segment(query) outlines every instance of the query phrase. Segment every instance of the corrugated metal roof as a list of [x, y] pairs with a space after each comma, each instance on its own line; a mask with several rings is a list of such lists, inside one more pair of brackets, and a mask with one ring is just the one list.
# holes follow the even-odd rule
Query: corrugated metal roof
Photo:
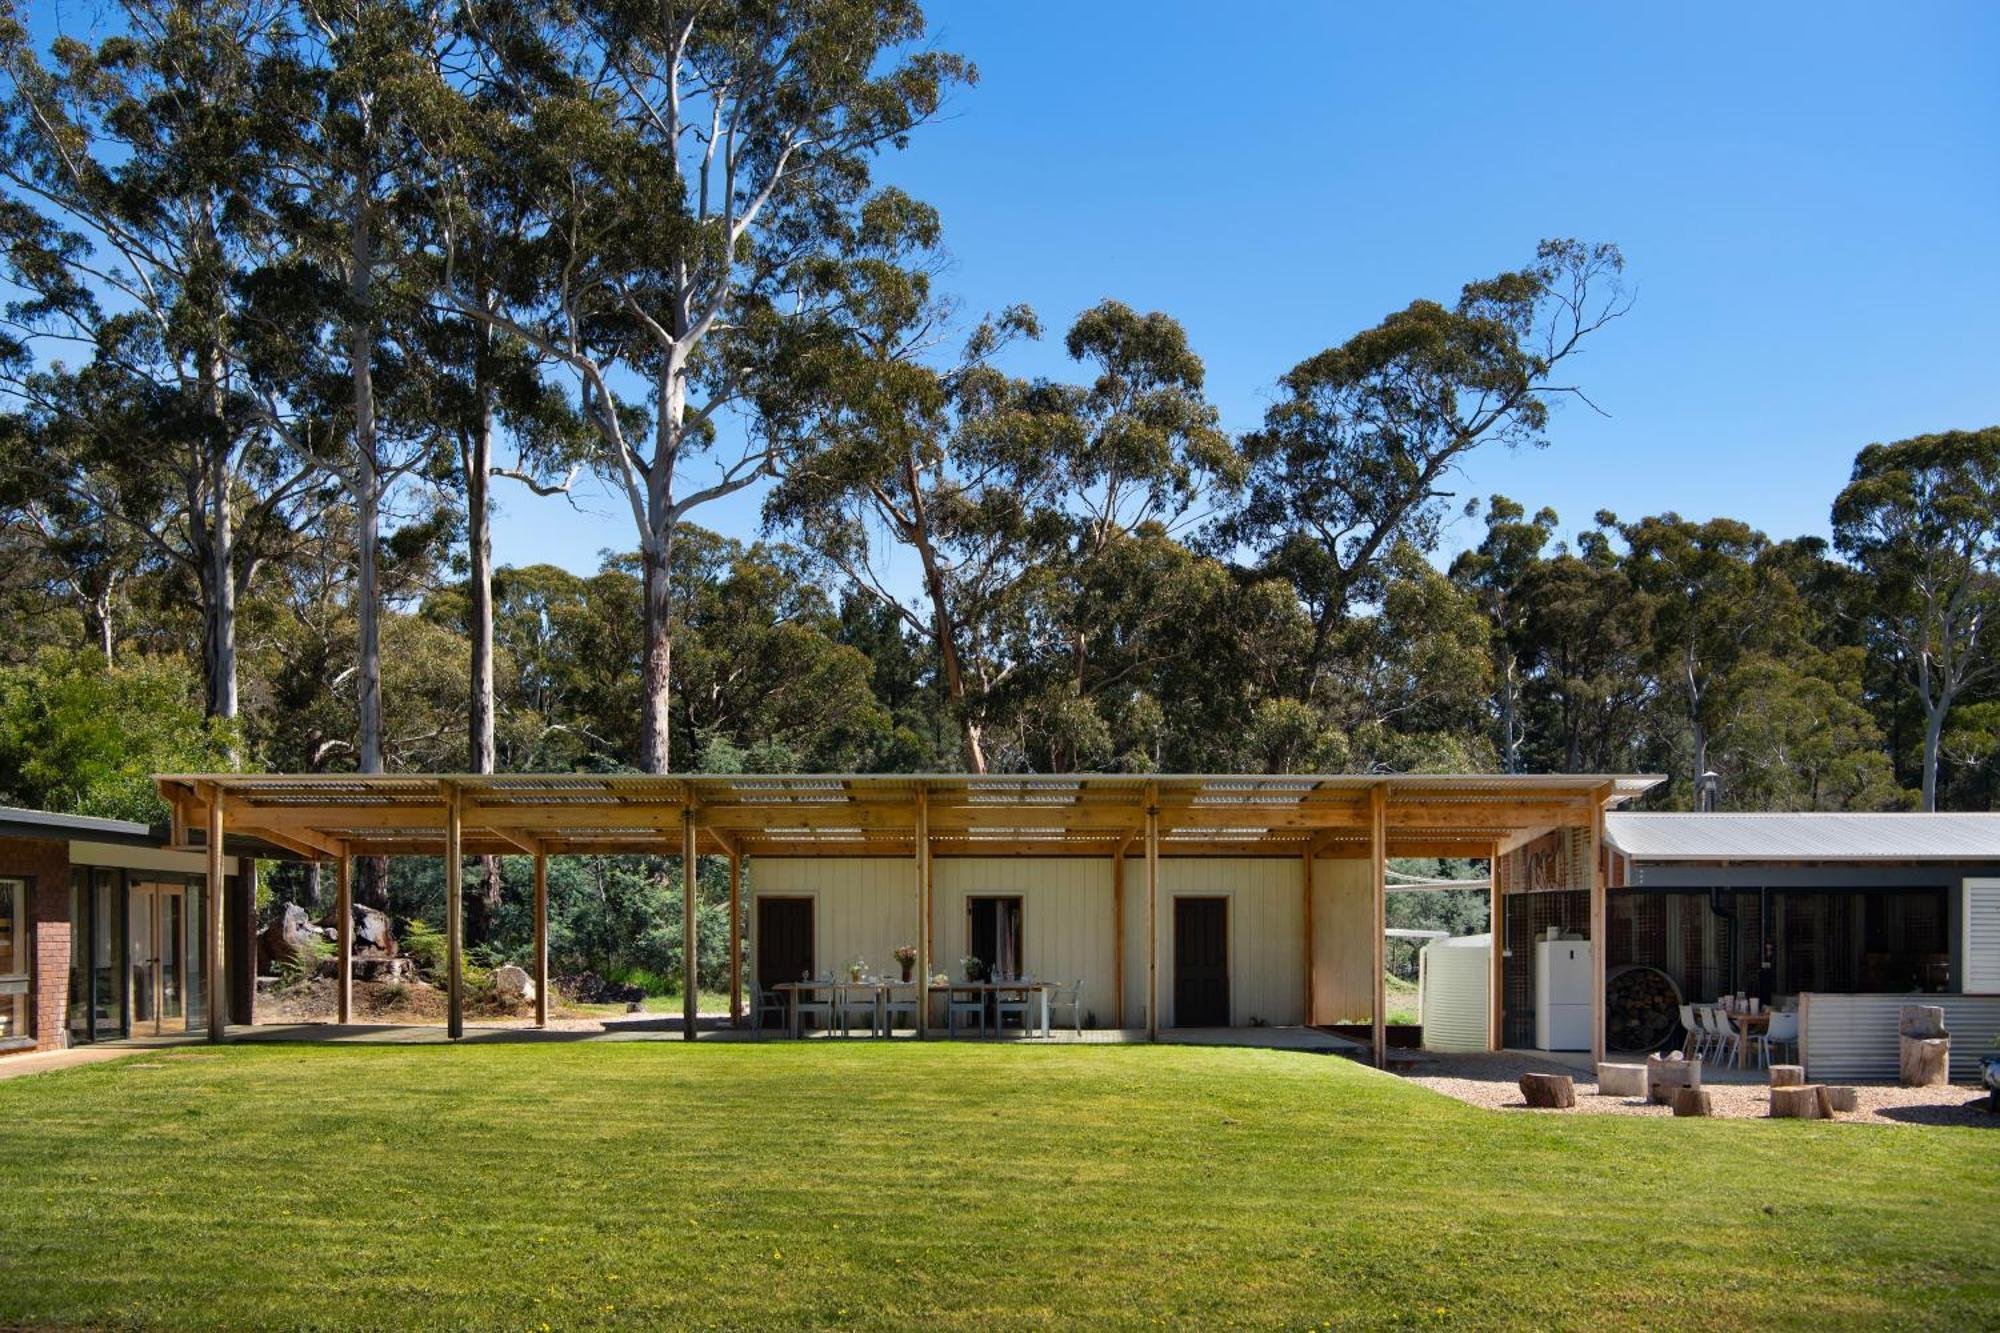
[[2000, 813], [1632, 813], [1614, 812], [1606, 814], [1606, 836], [1611, 846], [1639, 861], [2000, 861]]

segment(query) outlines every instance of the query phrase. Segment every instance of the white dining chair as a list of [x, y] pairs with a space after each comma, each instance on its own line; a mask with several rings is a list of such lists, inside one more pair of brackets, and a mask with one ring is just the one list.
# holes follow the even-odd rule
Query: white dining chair
[[1065, 986], [1056, 988], [1051, 994], [1049, 1002], [1052, 1020], [1055, 1010], [1067, 1008], [1070, 1014], [1073, 1031], [1080, 1035], [1082, 1020], [1085, 1014], [1083, 998], [1084, 981], [1080, 978]]
[[1720, 1006], [1705, 1006], [1698, 1010], [1698, 1014], [1707, 1026], [1710, 1040], [1709, 1055], [1711, 1062], [1719, 1066], [1732, 1062], [1737, 1039], [1735, 1028], [1726, 1011]]
[[1680, 1022], [1686, 1034], [1682, 1049], [1683, 1056], [1694, 1059], [1702, 1053], [1702, 1033], [1694, 1013], [1694, 1005], [1687, 1003], [1678, 1005]]
[[1767, 1066], [1776, 1061], [1780, 1055], [1788, 1055], [1796, 1059], [1799, 1036], [1799, 1021], [1797, 1012], [1772, 1012], [1767, 1028], [1758, 1037], [1759, 1051], [1763, 1064]]
[[956, 1036], [962, 1019], [984, 1036], [986, 1032], [986, 997], [984, 991], [950, 991], [947, 995], [947, 1025], [949, 1035]]

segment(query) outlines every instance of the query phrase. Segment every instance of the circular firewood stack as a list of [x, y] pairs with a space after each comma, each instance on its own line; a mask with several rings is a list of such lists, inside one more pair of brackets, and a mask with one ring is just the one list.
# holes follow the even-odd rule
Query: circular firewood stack
[[1606, 1045], [1613, 1050], [1630, 1053], [1653, 1051], [1663, 1046], [1676, 1033], [1681, 996], [1673, 981], [1665, 973], [1648, 966], [1630, 965], [1613, 970], [1606, 984]]
[[1574, 1083], [1568, 1074], [1525, 1073], [1520, 1078], [1520, 1087], [1527, 1105], [1531, 1108], [1550, 1109], [1572, 1108], [1575, 1104]]

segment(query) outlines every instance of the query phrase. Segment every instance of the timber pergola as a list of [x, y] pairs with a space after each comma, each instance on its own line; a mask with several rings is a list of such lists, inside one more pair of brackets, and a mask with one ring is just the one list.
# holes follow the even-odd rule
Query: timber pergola
[[[1164, 857], [1298, 857], [1305, 863], [1306, 952], [1311, 969], [1311, 863], [1320, 858], [1368, 859], [1374, 863], [1374, 1050], [1384, 1056], [1383, 938], [1387, 860], [1396, 857], [1493, 858], [1555, 829], [1588, 829], [1594, 867], [1604, 812], [1654, 787], [1660, 778], [1641, 775], [941, 775], [765, 774], [658, 776], [633, 774], [375, 775], [177, 774], [158, 776], [157, 787], [172, 811], [177, 845], [205, 844], [214, 857], [228, 834], [258, 838], [293, 855], [336, 864], [341, 944], [339, 1019], [351, 1013], [351, 860], [358, 856], [437, 855], [446, 860], [450, 1034], [462, 1035], [462, 870], [464, 857], [524, 855], [534, 858], [536, 1020], [545, 1024], [548, 988], [546, 862], [554, 854], [637, 854], [678, 857], [690, 891], [699, 856], [728, 858], [732, 939], [740, 939], [742, 858], [908, 857], [920, 976], [929, 976], [930, 862], [939, 856], [1110, 857], [1121, 880], [1128, 855], [1145, 858], [1149, 918], [1158, 915], [1158, 861]], [[1158, 1037], [1159, 932], [1149, 919], [1148, 1035]], [[684, 956], [695, 976], [695, 916], [684, 909]], [[697, 987], [686, 984], [684, 1035], [695, 1036]], [[732, 1018], [740, 1021], [740, 959], [731, 951]], [[1593, 876], [1593, 924], [1602, 920], [1602, 869]], [[209, 950], [209, 967], [220, 970], [220, 939]]]

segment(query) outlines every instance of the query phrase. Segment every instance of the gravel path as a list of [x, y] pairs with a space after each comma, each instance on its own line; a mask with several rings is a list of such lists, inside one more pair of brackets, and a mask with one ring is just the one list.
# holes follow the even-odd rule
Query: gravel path
[[[1488, 1054], [1444, 1055], [1427, 1053], [1402, 1071], [1407, 1080], [1469, 1104], [1490, 1109], [1527, 1110], [1517, 1083], [1525, 1072], [1568, 1073], [1575, 1080], [1578, 1113], [1671, 1117], [1671, 1108], [1636, 1099], [1598, 1095], [1593, 1074], [1568, 1062], [1508, 1052]], [[1838, 1117], [1845, 1122], [1891, 1125], [1951, 1125], [2000, 1129], [2000, 1116], [1986, 1110], [1986, 1091], [1970, 1084], [1938, 1088], [1903, 1088], [1895, 1085], [1857, 1084], [1857, 1112]], [[1754, 1082], [1706, 1082], [1717, 1118], [1762, 1118], [1768, 1114], [1768, 1088], [1761, 1079]], [[1545, 1111], [1540, 1114], [1570, 1114], [1565, 1111]]]

